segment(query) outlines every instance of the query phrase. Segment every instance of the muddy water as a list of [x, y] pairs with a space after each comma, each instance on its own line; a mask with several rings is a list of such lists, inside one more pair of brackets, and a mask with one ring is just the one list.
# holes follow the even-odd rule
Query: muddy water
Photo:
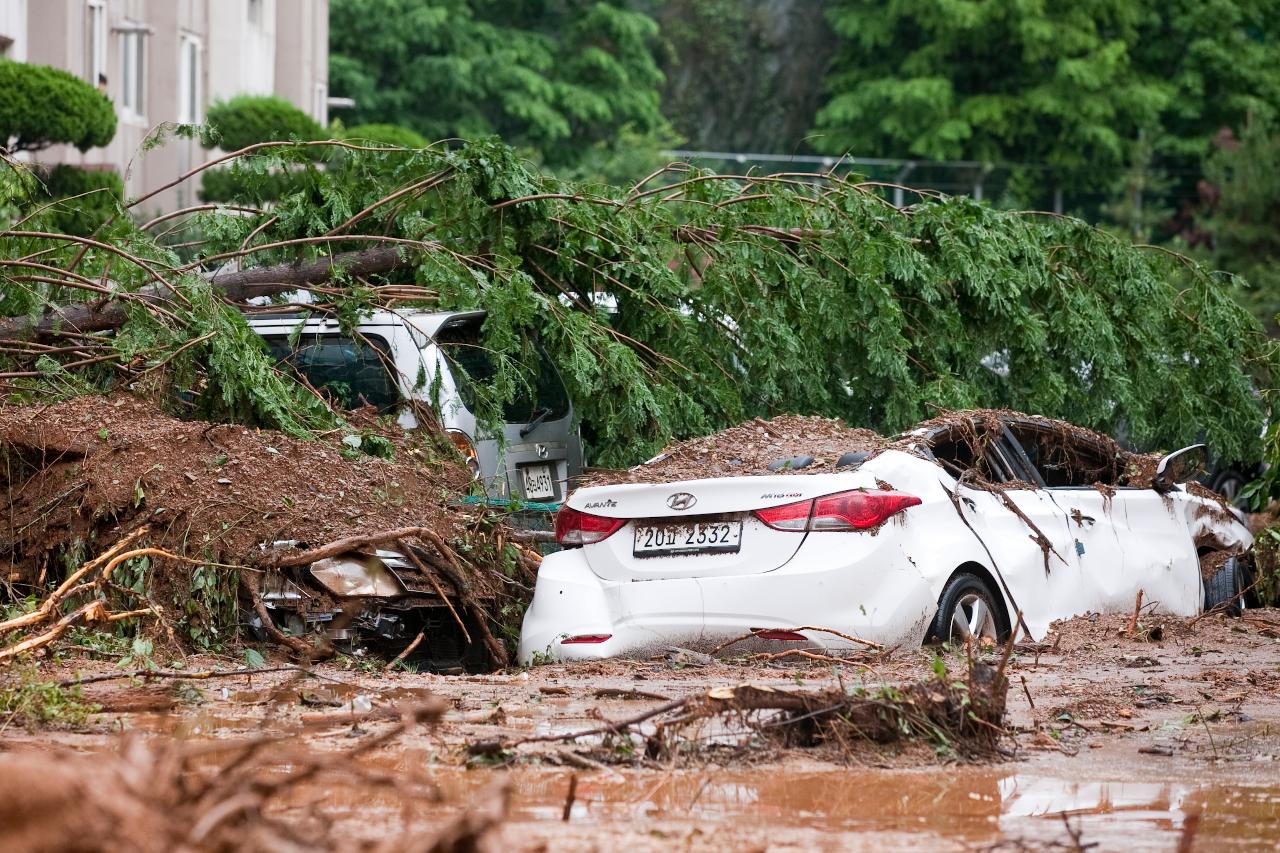
[[[581, 772], [568, 825], [561, 822], [570, 774], [568, 770], [522, 767], [507, 772], [513, 788], [512, 820], [534, 836], [553, 842], [594, 837], [601, 841], [634, 833], [653, 834], [695, 827], [708, 836], [700, 846], [716, 846], [716, 835], [733, 847], [732, 839], [778, 840], [789, 846], [869, 850], [966, 850], [1008, 841], [1030, 845], [1070, 842], [1063, 814], [1081, 841], [1097, 850], [1176, 851], [1189, 816], [1198, 816], [1194, 850], [1274, 851], [1280, 848], [1280, 783], [1131, 781], [1118, 779], [1077, 780], [1047, 773], [956, 766], [926, 771], [741, 769], [627, 773]], [[446, 804], [466, 804], [500, 772], [430, 767], [431, 754], [411, 749], [383, 766], [422, 770], [439, 785]], [[395, 807], [362, 799], [358, 809], [368, 821], [370, 808]], [[335, 817], [343, 819], [342, 797], [334, 790]]]

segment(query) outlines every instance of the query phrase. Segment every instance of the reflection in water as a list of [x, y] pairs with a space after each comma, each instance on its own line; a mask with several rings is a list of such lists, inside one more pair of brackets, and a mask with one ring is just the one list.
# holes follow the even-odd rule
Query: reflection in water
[[[1028, 841], [1065, 839], [1061, 815], [1067, 814], [1086, 842], [1098, 842], [1101, 849], [1173, 850], [1187, 814], [1202, 814], [1199, 837], [1238, 850], [1273, 850], [1280, 846], [1280, 786], [1259, 787], [1107, 781], [1082, 781], [980, 768], [953, 767], [927, 771], [885, 771], [862, 769], [797, 773], [772, 770], [708, 770], [634, 776], [580, 775], [572, 818], [575, 822], [657, 820], [730, 821], [736, 825], [793, 826], [833, 833], [907, 833], [970, 845], [1017, 837]], [[516, 816], [532, 820], [560, 820], [568, 773], [519, 768], [513, 771]], [[488, 774], [446, 772], [435, 775], [449, 801], [465, 800], [471, 790], [488, 782]]]

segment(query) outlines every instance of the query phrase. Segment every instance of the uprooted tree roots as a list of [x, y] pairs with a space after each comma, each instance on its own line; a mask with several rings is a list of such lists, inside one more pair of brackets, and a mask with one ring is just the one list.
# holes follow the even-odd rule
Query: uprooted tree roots
[[[474, 756], [512, 758], [517, 747], [538, 743], [573, 743], [583, 738], [599, 739], [604, 749], [594, 750], [596, 758], [632, 760], [636, 751], [655, 761], [693, 753], [709, 740], [706, 730], [715, 730], [710, 740], [722, 745], [733, 742], [768, 742], [783, 747], [823, 748], [837, 758], [850, 754], [858, 743], [886, 744], [915, 740], [958, 755], [978, 756], [992, 753], [1004, 731], [1002, 723], [1008, 686], [1003, 661], [997, 666], [973, 662], [965, 680], [951, 680], [944, 671], [935, 677], [909, 685], [815, 691], [783, 690], [756, 685], [716, 688], [705, 693], [670, 701], [626, 720], [608, 721], [586, 730], [503, 741], [483, 741], [470, 744], [469, 750]], [[559, 756], [571, 764], [583, 758], [575, 753]]]
[[335, 753], [294, 752], [281, 737], [264, 736], [248, 741], [204, 744], [124, 742], [118, 755], [49, 754], [42, 752], [11, 753], [0, 758], [0, 821], [6, 829], [2, 849], [10, 850], [279, 851], [323, 851], [351, 849], [357, 845], [332, 829], [331, 818], [309, 806], [298, 806], [306, 786], [355, 784], [382, 792], [402, 805], [403, 826], [394, 832], [395, 810], [389, 812], [390, 827], [380, 827], [382, 843], [362, 849], [393, 851], [474, 851], [483, 848], [483, 838], [506, 817], [508, 790], [500, 781], [473, 800], [468, 811], [439, 829], [424, 831], [409, 824], [439, 807], [440, 793], [430, 780], [410, 767], [386, 773], [361, 760], [391, 745], [411, 729], [440, 720], [447, 704], [436, 700], [405, 711], [396, 725]]

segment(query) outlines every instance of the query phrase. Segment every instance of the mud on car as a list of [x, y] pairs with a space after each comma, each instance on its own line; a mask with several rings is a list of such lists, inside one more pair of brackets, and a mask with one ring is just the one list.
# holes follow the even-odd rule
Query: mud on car
[[1239, 511], [1193, 480], [1205, 460], [1203, 445], [1189, 447], [1160, 459], [1129, 454], [1110, 438], [1060, 421], [1006, 412], [977, 411], [929, 421], [893, 440], [869, 440], [827, 461], [804, 455], [776, 461], [765, 474], [598, 486], [574, 491], [556, 519], [557, 538], [567, 549], [544, 559], [522, 629], [520, 660], [645, 656], [675, 646], [703, 651], [750, 632], [758, 648], [812, 647], [832, 651], [858, 647], [840, 634], [888, 646], [918, 645], [927, 640], [1018, 635], [1040, 640], [1054, 620], [1088, 612], [1132, 610], [1137, 592], [1161, 612], [1191, 616], [1208, 607], [1238, 603], [1248, 582], [1250, 534]]

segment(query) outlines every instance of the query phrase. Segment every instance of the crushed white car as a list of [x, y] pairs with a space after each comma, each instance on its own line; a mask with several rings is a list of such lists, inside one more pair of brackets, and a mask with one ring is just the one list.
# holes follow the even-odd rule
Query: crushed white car
[[[855, 448], [822, 466], [807, 456], [781, 461], [764, 475], [588, 487], [574, 491], [557, 518], [556, 533], [565, 549], [544, 559], [523, 628], [519, 655], [522, 662], [649, 656], [676, 647], [705, 651], [752, 631], [754, 649], [814, 648], [834, 652], [860, 647], [842, 634], [890, 647], [976, 636], [995, 640], [1011, 633], [1042, 640], [1052, 621], [1089, 612], [1132, 611], [1139, 589], [1149, 607], [1174, 615], [1195, 615], [1207, 607], [1238, 602], [1247, 583], [1252, 538], [1237, 509], [1191, 480], [1205, 455], [1201, 444], [1168, 455], [1154, 470], [1104, 436], [1045, 418], [985, 411], [949, 416], [876, 446]], [[1202, 559], [1215, 573], [1202, 582]]]

